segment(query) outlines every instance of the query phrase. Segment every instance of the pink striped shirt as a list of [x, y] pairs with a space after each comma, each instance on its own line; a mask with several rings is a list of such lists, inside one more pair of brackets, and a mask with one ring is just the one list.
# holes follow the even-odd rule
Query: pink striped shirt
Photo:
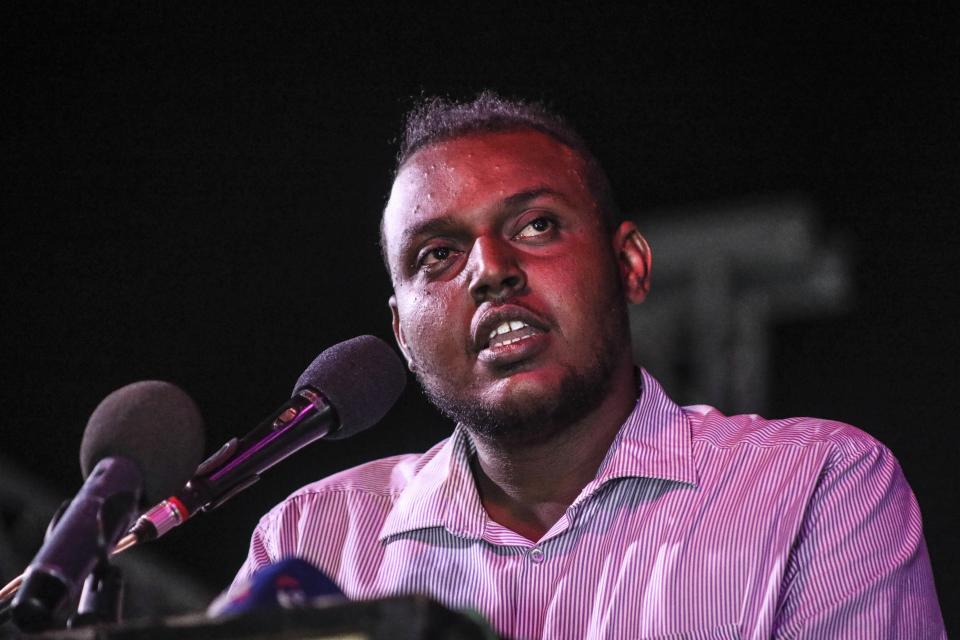
[[404, 455], [371, 462], [303, 487], [266, 515], [253, 533], [249, 556], [234, 582], [233, 589], [259, 567], [295, 554], [315, 564], [355, 600], [410, 593], [426, 594], [451, 607], [480, 611], [500, 634], [512, 638], [946, 638], [916, 501], [893, 455], [872, 437], [846, 424], [810, 418], [767, 420], [751, 415], [729, 417], [708, 406], [679, 407], [667, 397], [657, 382], [643, 371], [641, 396], [593, 480], [545, 535], [535, 543], [492, 521], [483, 509], [468, 464], [474, 448], [463, 428], [422, 455]]

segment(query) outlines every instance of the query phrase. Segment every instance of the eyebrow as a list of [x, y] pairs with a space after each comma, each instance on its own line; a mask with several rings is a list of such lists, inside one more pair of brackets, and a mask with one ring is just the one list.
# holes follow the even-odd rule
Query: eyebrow
[[[452, 235], [458, 230], [459, 224], [451, 215], [445, 215], [418, 223], [404, 230], [401, 239], [400, 247], [407, 247], [417, 238], [425, 236], [444, 235]], [[543, 196], [552, 196], [566, 203], [568, 202], [567, 198], [559, 192], [544, 185], [512, 194], [502, 199], [496, 206], [496, 210], [512, 210], [525, 205]]]
[[566, 197], [561, 193], [551, 188], [545, 186], [541, 186], [513, 194], [504, 199], [501, 204], [501, 208], [514, 208], [530, 202], [542, 196], [547, 195], [555, 197], [567, 203]]
[[421, 222], [405, 229], [402, 235], [400, 245], [402, 250], [413, 243], [414, 239], [423, 236], [446, 235], [451, 233], [457, 228], [458, 224], [450, 215], [446, 215]]

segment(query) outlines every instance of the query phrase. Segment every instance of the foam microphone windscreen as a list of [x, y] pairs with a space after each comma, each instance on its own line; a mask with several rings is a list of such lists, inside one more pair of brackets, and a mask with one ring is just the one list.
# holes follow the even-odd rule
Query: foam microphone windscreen
[[259, 569], [229, 597], [223, 596], [211, 604], [207, 614], [214, 617], [232, 615], [281, 608], [309, 608], [346, 600], [345, 596], [333, 580], [307, 561], [294, 557], [289, 557]]
[[369, 335], [362, 335], [335, 345], [321, 353], [308, 367], [299, 378], [294, 389], [295, 393], [307, 386], [323, 393], [337, 413], [341, 426], [338, 430], [328, 435], [326, 439], [340, 439], [348, 437], [377, 423], [396, 402], [403, 390], [406, 382], [406, 369], [391, 347], [380, 339]]
[[147, 505], [158, 502], [182, 488], [198, 467], [204, 448], [204, 427], [200, 412], [190, 397], [175, 385], [160, 381], [142, 381], [127, 385], [109, 394], [96, 408], [89, 419], [80, 448], [81, 469], [85, 479], [101, 459], [109, 457], [126, 457], [137, 464], [144, 478], [144, 500]]

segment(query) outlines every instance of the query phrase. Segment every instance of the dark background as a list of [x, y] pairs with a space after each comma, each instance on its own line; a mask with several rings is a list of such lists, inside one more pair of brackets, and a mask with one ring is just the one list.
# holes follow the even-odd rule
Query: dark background
[[[1, 21], [2, 73], [2, 400], [1, 451], [66, 496], [81, 484], [76, 454], [88, 415], [107, 393], [136, 379], [172, 380], [194, 396], [208, 423], [208, 450], [247, 430], [285, 398], [304, 367], [326, 346], [364, 332], [390, 339], [387, 280], [375, 241], [403, 112], [420, 92], [468, 96], [483, 88], [548, 102], [578, 126], [607, 167], [623, 207], [643, 221], [643, 211], [790, 193], [804, 194], [820, 211], [824, 228], [847, 234], [855, 251], [856, 304], [841, 317], [777, 326], [770, 415], [818, 415], [855, 423], [885, 442], [899, 458], [920, 502], [945, 617], [955, 625], [958, 587], [955, 533], [958, 450], [957, 338], [958, 190], [958, 18], [949, 6], [883, 3], [867, 11], [770, 3], [734, 10], [642, 2], [629, 9], [525, 4], [508, 12], [493, 4], [437, 9], [337, 8], [322, 3], [133, 3], [116, 1], [8, 5]], [[338, 469], [391, 453], [423, 450], [450, 431], [412, 386], [380, 427], [343, 443], [314, 445], [219, 512], [198, 518], [157, 543], [156, 548], [215, 590], [225, 586], [242, 560], [258, 516], [296, 487]]]

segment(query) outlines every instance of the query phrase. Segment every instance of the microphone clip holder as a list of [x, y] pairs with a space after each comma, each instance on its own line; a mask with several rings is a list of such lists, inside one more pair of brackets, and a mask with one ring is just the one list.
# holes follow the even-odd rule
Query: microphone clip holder
[[105, 548], [93, 570], [84, 582], [77, 610], [68, 620], [67, 625], [71, 629], [100, 624], [115, 624], [121, 622], [124, 590], [123, 576], [120, 568], [110, 563], [108, 555]]

